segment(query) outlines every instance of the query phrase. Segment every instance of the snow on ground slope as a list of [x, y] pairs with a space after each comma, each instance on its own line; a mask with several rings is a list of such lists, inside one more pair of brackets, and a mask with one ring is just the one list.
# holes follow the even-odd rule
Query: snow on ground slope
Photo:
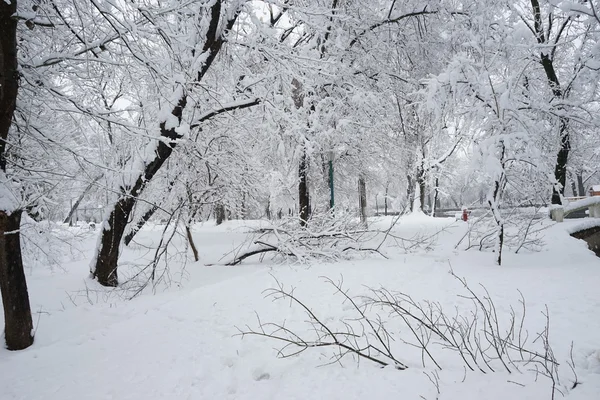
[[[503, 267], [495, 267], [493, 254], [453, 249], [468, 225], [459, 221], [413, 216], [401, 219], [392, 232], [397, 236], [426, 238], [444, 228], [428, 250], [408, 249], [396, 240], [389, 240], [384, 250], [389, 259], [376, 256], [330, 264], [296, 265], [261, 264], [256, 258], [235, 267], [209, 266], [247, 237], [246, 223], [233, 221], [219, 227], [208, 224], [195, 226], [194, 235], [202, 257], [200, 263], [187, 262], [182, 275], [183, 255], [176, 255], [171, 264], [171, 288], [126, 301], [122, 292], [106, 292], [87, 277], [96, 231], [80, 240], [81, 255], [53, 272], [37, 267], [32, 269], [28, 278], [37, 336], [33, 347], [20, 352], [0, 351], [0, 399], [365, 399], [551, 399], [551, 384], [547, 379], [527, 371], [534, 366], [523, 366], [521, 374], [466, 372], [464, 366], [448, 351], [436, 355], [443, 369], [438, 374], [430, 361], [423, 367], [419, 353], [396, 342], [397, 355], [409, 368], [402, 371], [390, 367], [382, 368], [363, 359], [358, 363], [348, 355], [338, 364], [330, 364], [333, 348], [310, 349], [298, 356], [282, 359], [276, 356], [281, 344], [260, 336], [237, 337], [238, 329], [257, 328], [256, 313], [262, 321], [283, 322], [300, 334], [310, 335], [304, 311], [288, 302], [265, 299], [262, 292], [277, 283], [295, 287], [294, 294], [326, 322], [335, 325], [340, 318], [355, 318], [354, 310], [323, 280], [324, 276], [343, 281], [350, 294], [361, 295], [368, 292], [367, 287], [380, 287], [404, 292], [418, 299], [438, 300], [446, 309], [469, 307], [462, 284], [449, 273], [450, 268], [480, 294], [484, 284], [494, 301], [499, 315], [507, 315], [511, 306], [518, 307], [519, 289], [526, 299], [527, 312], [526, 327], [533, 338], [547, 323], [542, 313], [547, 305], [550, 312], [550, 341], [560, 365], [561, 387], [567, 399], [600, 399], [600, 261], [583, 243], [568, 236], [569, 223], [553, 225], [545, 233], [545, 249], [539, 253], [505, 254]], [[147, 248], [158, 243], [162, 227], [155, 226], [143, 231], [133, 249], [127, 249], [122, 257], [124, 268], [144, 265], [153, 252]], [[568, 391], [574, 379], [568, 364], [572, 344], [578, 386]], [[370, 224], [372, 228], [386, 229], [393, 219], [382, 218]], [[177, 248], [185, 250], [180, 237]]]

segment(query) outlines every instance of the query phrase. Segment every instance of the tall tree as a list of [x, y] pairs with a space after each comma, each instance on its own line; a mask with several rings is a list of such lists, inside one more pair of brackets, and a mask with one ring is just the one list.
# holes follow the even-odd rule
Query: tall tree
[[[126, 227], [138, 198], [149, 183], [163, 166], [172, 153], [184, 131], [189, 129], [189, 124], [182, 124], [184, 113], [188, 104], [189, 91], [200, 84], [221, 50], [227, 35], [233, 27], [245, 1], [228, 2], [221, 0], [193, 6], [198, 9], [181, 13], [183, 17], [195, 16], [195, 21], [181, 21], [187, 23], [193, 33], [187, 36], [190, 42], [185, 44], [183, 51], [191, 52], [191, 59], [184, 74], [190, 79], [189, 83], [183, 82], [177, 83], [172, 95], [170, 108], [158, 121], [159, 135], [153, 145], [152, 155], [146, 160], [140, 160], [144, 165], [139, 173], [133, 176], [129, 183], [120, 187], [120, 197], [114, 204], [102, 231], [96, 259], [92, 269], [93, 276], [104, 286], [116, 286], [118, 282], [117, 268], [121, 243]], [[255, 98], [249, 101], [236, 103], [207, 114], [208, 117], [233, 109], [245, 108], [259, 103]], [[159, 28], [157, 33], [171, 47], [171, 41], [165, 37], [165, 30]], [[172, 54], [178, 60], [179, 54]]]
[[[560, 82], [554, 60], [554, 56], [559, 45], [559, 42], [564, 31], [571, 23], [571, 16], [566, 17], [559, 22], [556, 33], [552, 32], [552, 27], [555, 18], [551, 10], [548, 14], [549, 27], [544, 27], [544, 17], [538, 0], [530, 0], [531, 4], [533, 20], [533, 25], [532, 29], [538, 44], [542, 47], [539, 51], [539, 61], [542, 66], [553, 96], [558, 100], [563, 100], [565, 94]], [[569, 118], [565, 115], [563, 107], [559, 105], [558, 109], [560, 116], [558, 117], [559, 123], [558, 130], [560, 141], [560, 147], [557, 155], [554, 173], [557, 185], [553, 185], [552, 198], [552, 204], [561, 204], [564, 191], [566, 187], [567, 167], [568, 160], [571, 147], [571, 141], [569, 127]], [[554, 37], [550, 36], [554, 33]]]
[[18, 189], [13, 182], [7, 167], [7, 147], [9, 134], [11, 130], [18, 92], [19, 80], [17, 53], [17, 20], [15, 16], [17, 9], [17, 0], [0, 2], [0, 180], [2, 184], [0, 191], [0, 286], [4, 311], [6, 347], [10, 350], [19, 350], [29, 347], [33, 342], [33, 327], [29, 300], [21, 253], [20, 233], [22, 208], [20, 208]]

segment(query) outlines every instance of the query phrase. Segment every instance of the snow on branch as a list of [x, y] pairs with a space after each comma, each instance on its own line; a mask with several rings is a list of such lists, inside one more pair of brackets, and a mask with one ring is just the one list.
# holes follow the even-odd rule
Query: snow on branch
[[376, 253], [387, 259], [377, 248], [370, 247], [365, 244], [379, 233], [365, 230], [351, 215], [334, 218], [312, 216], [309, 224], [302, 226], [298, 218], [289, 218], [276, 225], [260, 230], [250, 237], [248, 241], [226, 256], [230, 257], [222, 264], [230, 266], [237, 265], [247, 258], [258, 255], [263, 256], [267, 253], [273, 253], [284, 260], [291, 259], [297, 262], [305, 263], [314, 260], [325, 260], [333, 262], [347, 257], [351, 253]]
[[209, 111], [205, 113], [198, 118], [195, 123], [190, 125], [190, 129], [196, 128], [200, 126], [204, 122], [210, 119], [215, 116], [228, 112], [235, 110], [243, 109], [251, 107], [260, 104], [262, 100], [258, 98], [254, 98], [225, 104], [220, 108]]
[[391, 24], [396, 23], [408, 18], [421, 16], [424, 15], [437, 14], [439, 11], [427, 11], [427, 5], [420, 11], [416, 11], [401, 15], [397, 17], [392, 18], [388, 18], [371, 25], [366, 29], [361, 32], [352, 40], [348, 46], [348, 50], [349, 49], [354, 46], [359, 39], [364, 35], [369, 32], [371, 32], [380, 27]]

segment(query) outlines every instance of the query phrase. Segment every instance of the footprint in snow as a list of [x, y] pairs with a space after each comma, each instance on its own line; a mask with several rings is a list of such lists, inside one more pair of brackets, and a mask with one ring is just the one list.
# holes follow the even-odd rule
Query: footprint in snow
[[260, 370], [256, 370], [253, 374], [253, 377], [255, 381], [261, 381], [270, 379], [270, 374], [266, 372], [264, 372]]

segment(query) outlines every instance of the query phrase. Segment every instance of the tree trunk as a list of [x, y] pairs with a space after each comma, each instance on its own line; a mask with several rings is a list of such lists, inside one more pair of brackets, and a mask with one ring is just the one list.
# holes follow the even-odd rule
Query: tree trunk
[[114, 287], [118, 285], [117, 265], [119, 254], [121, 240], [134, 205], [136, 200], [132, 197], [122, 197], [115, 205], [108, 219], [103, 227], [102, 232], [100, 249], [98, 253], [94, 270], [93, 275], [101, 285], [106, 286]]
[[573, 196], [578, 196], [578, 194], [576, 184], [574, 181], [571, 181], [571, 187], [573, 194]]
[[438, 199], [439, 193], [438, 187], [439, 183], [439, 178], [436, 177], [435, 182], [434, 194], [434, 198], [432, 203], [431, 216], [434, 217], [436, 216], [436, 212], [438, 208], [439, 204], [439, 197]]
[[335, 206], [334, 185], [334, 174], [333, 157], [330, 153], [330, 158], [328, 162], [328, 180], [330, 195], [329, 204], [329, 208], [332, 214]]
[[244, 220], [247, 218], [246, 199], [246, 195], [245, 191], [242, 195], [241, 207], [240, 207], [238, 215], [238, 219]]
[[[135, 236], [141, 229], [150, 219], [159, 208], [159, 206], [155, 204], [149, 210], [145, 212], [141, 218], [125, 237], [124, 243], [127, 247]], [[163, 196], [166, 198], [167, 196], [172, 190], [176, 181], [171, 179], [168, 184], [167, 188]]]
[[[0, 288], [4, 312], [6, 346], [10, 350], [20, 350], [29, 347], [33, 342], [33, 325], [26, 281], [22, 260], [20, 241], [20, 226], [22, 210], [6, 209], [0, 209]], [[19, 79], [17, 63], [17, 19], [13, 17], [17, 10], [17, 1], [0, 1], [0, 174], [6, 177], [6, 146], [9, 132], [12, 122], [17, 99]]]
[[566, 183], [568, 156], [571, 148], [570, 141], [570, 137], [568, 129], [568, 118], [560, 117], [560, 127], [559, 132], [561, 144], [557, 157], [555, 168], [555, 178], [560, 186], [558, 189], [554, 186], [552, 197], [552, 204], [562, 204], [561, 198], [565, 191]]
[[265, 209], [265, 214], [267, 219], [270, 220], [272, 219], [272, 215], [270, 207], [270, 198], [267, 202]]
[[409, 175], [407, 175], [407, 198], [408, 206], [411, 212], [413, 211], [414, 201], [414, 183], [412, 177]]
[[306, 226], [310, 217], [310, 204], [307, 172], [308, 174], [308, 162], [305, 147], [303, 149], [299, 164], [299, 184], [298, 188], [299, 198], [299, 212], [300, 222], [301, 226]]
[[226, 214], [224, 205], [221, 203], [217, 203], [214, 207], [214, 212], [216, 221], [216, 225], [219, 225], [223, 223], [226, 219]]
[[364, 176], [360, 176], [358, 183], [359, 199], [360, 217], [361, 223], [367, 228], [367, 203], [366, 182]]
[[0, 285], [4, 310], [6, 347], [10, 350], [20, 350], [29, 347], [33, 342], [33, 326], [25, 274], [23, 268], [20, 241], [20, 232], [21, 211], [16, 211], [10, 214], [0, 210]]
[[17, 19], [11, 16], [16, 13], [17, 8], [16, 1], [4, 1], [0, 2], [0, 169], [6, 173], [6, 142], [13, 118], [18, 90], [19, 79], [17, 63], [17, 39], [16, 35]]
[[90, 183], [88, 185], [76, 201], [72, 206], [70, 211], [67, 217], [65, 218], [63, 223], [70, 223], [72, 218], [79, 206], [81, 202], [89, 192], [96, 182], [97, 182], [105, 175], [100, 175], [97, 177]]
[[[156, 174], [171, 154], [176, 144], [174, 141], [181, 137], [174, 128], [166, 129], [165, 122], [160, 123], [161, 137], [171, 140], [170, 144], [167, 140], [158, 141], [155, 157], [145, 168], [143, 172], [137, 178], [130, 190], [122, 188], [122, 197], [116, 202], [102, 231], [102, 235], [95, 266], [92, 272], [94, 277], [98, 279], [99, 283], [105, 286], [117, 286], [118, 282], [117, 275], [117, 263], [119, 255], [120, 245], [127, 223], [130, 217], [137, 198], [141, 193], [146, 185]], [[182, 113], [187, 101], [185, 94], [180, 99], [178, 104], [171, 113], [181, 121]]]
[[582, 173], [581, 171], [578, 171], [576, 176], [579, 194], [579, 196], [586, 196], [587, 194], [585, 190], [583, 178]]
[[135, 236], [141, 229], [150, 219], [159, 208], [157, 205], [153, 205], [141, 218], [125, 237], [124, 242], [125, 245], [128, 246]]
[[187, 239], [194, 256], [195, 262], [199, 261], [199, 256], [198, 251], [195, 245], [190, 227], [191, 226], [187, 225], [185, 227]]
[[389, 185], [390, 184], [386, 185], [386, 188], [384, 200], [384, 215], [387, 216], [388, 214], [388, 193]]
[[[300, 224], [302, 226], [306, 226], [310, 216], [310, 204], [308, 184], [308, 161], [306, 151], [306, 147], [303, 147], [301, 156], [300, 157], [298, 173], [299, 180], [298, 191], [299, 212]], [[292, 78], [292, 98], [297, 109], [304, 107], [304, 100], [303, 87], [302, 83], [295, 78]]]
[[425, 181], [424, 172], [422, 171], [418, 173], [417, 178], [417, 183], [419, 186], [419, 194], [420, 210], [414, 210], [416, 211], [420, 211], [424, 212], [425, 201], [426, 193], [426, 185]]
[[[552, 53], [544, 29], [540, 6], [538, 0], [531, 0], [534, 22], [534, 28], [538, 44], [546, 47], [540, 54], [540, 61], [546, 74], [547, 80], [554, 97], [558, 99], [562, 99], [564, 94], [553, 64], [553, 58], [549, 55]], [[552, 204], [562, 204], [561, 198], [564, 193], [566, 181], [568, 156], [571, 148], [569, 129], [569, 119], [563, 116], [559, 118], [559, 127], [560, 147], [555, 166], [555, 179], [559, 186], [558, 190], [555, 184], [553, 188], [552, 197]], [[555, 49], [558, 44], [553, 44]]]
[[504, 240], [504, 222], [500, 210], [499, 205], [502, 189], [503, 189], [506, 177], [504, 170], [505, 162], [504, 158], [505, 156], [506, 148], [503, 142], [499, 142], [500, 152], [500, 158], [499, 160], [502, 167], [501, 171], [495, 180], [493, 189], [488, 201], [493, 216], [498, 228], [497, 235], [497, 246], [496, 248], [497, 256], [496, 263], [500, 266], [502, 262], [502, 255]]

